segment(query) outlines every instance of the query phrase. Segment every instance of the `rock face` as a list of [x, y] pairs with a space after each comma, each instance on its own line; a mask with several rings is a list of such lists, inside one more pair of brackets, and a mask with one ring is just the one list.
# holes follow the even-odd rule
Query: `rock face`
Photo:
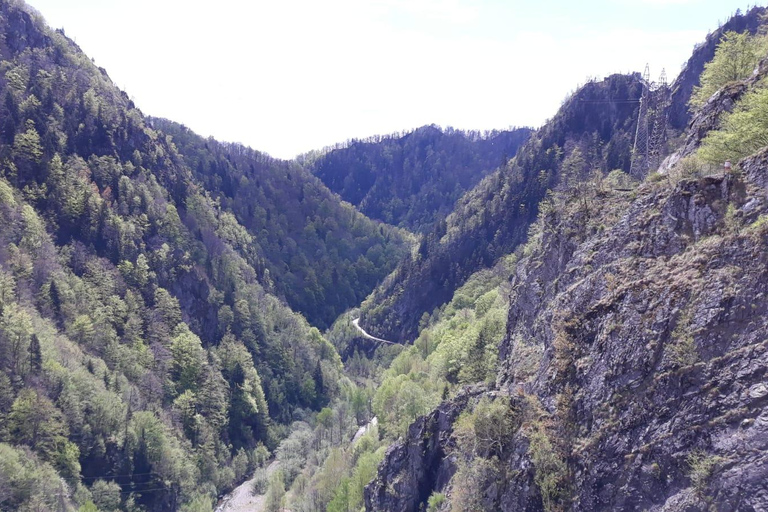
[[406, 440], [389, 447], [377, 479], [365, 490], [366, 509], [371, 510], [392, 510], [418, 512], [420, 504], [426, 502], [433, 489], [446, 487], [455, 471], [455, 466], [450, 458], [446, 457], [451, 440], [452, 425], [467, 406], [470, 401], [475, 401], [487, 390], [481, 386], [466, 390], [453, 399], [442, 403], [438, 408], [428, 415], [420, 418], [409, 427]]
[[[474, 390], [442, 406], [410, 427], [407, 438], [390, 449], [374, 482], [366, 490], [366, 510], [415, 511], [424, 505], [432, 492], [444, 492], [449, 500], [459, 483], [450, 479], [456, 464], [447, 454], [454, 440], [452, 419], [486, 395], [524, 397], [514, 406], [523, 419], [498, 461], [498, 479], [478, 489], [485, 510], [548, 510], [751, 511], [768, 510], [768, 250], [768, 149], [740, 162], [741, 175], [719, 174], [694, 179], [649, 181], [630, 194], [620, 191], [596, 192], [596, 199], [579, 209], [557, 208], [539, 217], [535, 234], [512, 275], [508, 330], [500, 347], [500, 368], [494, 390]], [[705, 134], [716, 126], [717, 116], [743, 94], [747, 84], [733, 84], [719, 93], [691, 123], [681, 154], [694, 150]], [[545, 464], [532, 445], [544, 436], [564, 469]], [[543, 355], [532, 364], [529, 356], [532, 345]]]
[[[719, 510], [765, 510], [768, 504], [768, 254], [764, 249], [768, 234], [756, 220], [766, 212], [766, 190], [750, 177], [768, 175], [765, 154], [745, 162], [747, 182], [729, 176], [718, 175], [641, 192], [620, 220], [601, 234], [564, 236], [575, 224], [559, 218], [537, 252], [521, 262], [514, 277], [508, 331], [501, 347], [502, 364], [497, 382], [499, 393], [523, 392], [536, 399], [553, 419], [569, 470], [567, 496], [559, 501], [560, 508], [579, 510], [707, 510], [710, 505]], [[412, 426], [405, 441], [389, 450], [378, 477], [367, 491], [367, 510], [417, 510], [434, 489], [450, 493], [451, 462], [444, 456], [452, 431], [451, 419], [459, 415], [464, 395], [458, 403], [448, 402]], [[526, 445], [525, 423], [515, 437], [515, 447], [502, 457], [510, 478], [498, 489], [486, 489], [487, 510], [539, 510], [544, 508]], [[519, 354], [527, 343], [543, 343], [544, 354], [534, 375], [524, 379]]]

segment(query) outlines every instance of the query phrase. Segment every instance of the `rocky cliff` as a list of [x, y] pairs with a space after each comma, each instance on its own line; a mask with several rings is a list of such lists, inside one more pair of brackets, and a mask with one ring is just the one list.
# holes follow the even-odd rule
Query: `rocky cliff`
[[[508, 328], [500, 347], [500, 366], [494, 389], [468, 389], [412, 425], [405, 439], [391, 447], [366, 493], [367, 510], [417, 511], [433, 496], [432, 510], [448, 510], [460, 501], [478, 510], [690, 510], [768, 510], [768, 252], [768, 148], [740, 162], [737, 174], [725, 174], [703, 168], [657, 175], [636, 187], [612, 187], [594, 180], [544, 200], [512, 277]], [[751, 83], [763, 76], [764, 64], [748, 83], [729, 84], [691, 119], [677, 158], [690, 154]], [[505, 398], [511, 420], [497, 432], [498, 449], [468, 451], [462, 417], [475, 413], [484, 400], [496, 401]]]
[[[768, 153], [743, 162], [744, 176], [719, 175], [646, 185], [634, 198], [612, 198], [600, 222], [620, 208], [625, 213], [603, 229], [587, 219], [548, 217], [538, 248], [521, 261], [514, 276], [507, 335], [502, 344], [497, 393], [526, 397], [516, 411], [523, 418], [510, 449], [500, 455], [506, 477], [481, 490], [488, 510], [546, 509], [609, 510], [707, 510], [762, 510], [768, 507], [768, 354], [766, 350], [768, 273], [765, 177], [768, 173]], [[445, 452], [451, 443], [452, 422], [467, 405], [465, 398], [447, 403], [412, 426], [406, 440], [390, 450], [375, 482], [367, 489], [369, 510], [417, 510], [433, 490], [451, 491]], [[532, 436], [543, 432], [567, 469], [557, 474], [555, 490], [542, 489], [543, 478], [528, 445]], [[542, 356], [531, 372], [529, 359], [520, 356], [533, 344], [541, 346]]]

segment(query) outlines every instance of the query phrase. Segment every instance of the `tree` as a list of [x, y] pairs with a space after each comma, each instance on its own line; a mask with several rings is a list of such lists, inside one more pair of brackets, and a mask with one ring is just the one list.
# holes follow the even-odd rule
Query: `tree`
[[40, 137], [32, 120], [27, 120], [25, 131], [17, 134], [14, 139], [13, 152], [22, 171], [30, 171], [36, 168], [40, 164], [43, 154]]
[[285, 504], [285, 495], [286, 493], [284, 479], [282, 471], [278, 470], [273, 473], [270, 482], [265, 501], [265, 510], [268, 512], [282, 512]]
[[760, 60], [768, 51], [768, 37], [761, 35], [751, 35], [745, 32], [740, 34], [729, 30], [723, 36], [715, 52], [713, 59], [706, 64], [700, 78], [700, 86], [695, 87], [689, 103], [692, 108], [700, 108], [715, 92], [728, 83], [746, 78], [750, 76]]
[[53, 460], [58, 447], [63, 445], [68, 432], [61, 413], [48, 398], [38, 394], [34, 389], [23, 389], [12, 405], [10, 416], [10, 430], [12, 438], [17, 444], [26, 444], [38, 452], [47, 460]]
[[160, 314], [161, 318], [167, 325], [170, 330], [174, 329], [181, 321], [181, 313], [179, 301], [166, 290], [164, 288], [158, 287], [155, 291], [154, 295], [155, 307]]
[[94, 504], [103, 512], [113, 512], [118, 510], [120, 505], [120, 499], [121, 487], [116, 483], [111, 481], [109, 482], [100, 479], [95, 481], [91, 489]]
[[722, 120], [720, 129], [709, 133], [703, 141], [699, 154], [704, 161], [721, 167], [726, 160], [737, 161], [768, 145], [768, 89], [761, 88], [747, 93], [737, 105], [732, 113], [725, 114]]
[[29, 367], [29, 346], [31, 337], [33, 333], [32, 320], [30, 315], [16, 303], [11, 303], [4, 308], [0, 321], [0, 352], [6, 362], [6, 367], [15, 375], [23, 378], [26, 374]]
[[32, 372], [37, 373], [42, 369], [42, 360], [41, 349], [40, 345], [39, 340], [36, 334], [32, 334], [30, 341], [29, 348], [29, 355], [30, 365]]
[[198, 336], [191, 332], [186, 324], [182, 323], [177, 326], [171, 345], [172, 362], [171, 369], [171, 374], [176, 384], [176, 393], [180, 394], [187, 390], [197, 390], [199, 386], [205, 362], [205, 354], [200, 340]]

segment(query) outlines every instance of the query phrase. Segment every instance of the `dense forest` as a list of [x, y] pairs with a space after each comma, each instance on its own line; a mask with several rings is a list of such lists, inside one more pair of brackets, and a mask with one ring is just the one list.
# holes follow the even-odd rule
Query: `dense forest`
[[384, 338], [411, 340], [415, 339], [421, 319], [449, 300], [455, 291], [474, 271], [492, 266], [498, 258], [513, 251], [515, 247], [526, 239], [528, 227], [537, 216], [539, 202], [547, 192], [562, 183], [581, 182], [588, 179], [595, 170], [605, 174], [612, 170], [629, 171], [632, 138], [634, 134], [637, 105], [642, 89], [636, 76], [614, 75], [601, 82], [590, 82], [565, 101], [564, 105], [554, 118], [525, 142], [514, 159], [489, 175], [458, 201], [454, 211], [422, 237], [417, 251], [401, 263], [395, 273], [386, 280], [363, 305], [362, 316], [364, 323]]
[[457, 199], [466, 191], [474, 187], [482, 178], [495, 169], [506, 164], [516, 153], [532, 131], [527, 128], [522, 128], [484, 133], [463, 131], [450, 128], [444, 130], [435, 126], [424, 126], [406, 134], [378, 137], [371, 140], [354, 140], [314, 158], [308, 157], [310, 169], [331, 189], [370, 217], [418, 232], [428, 232], [435, 222], [444, 218], [451, 212]]
[[287, 301], [291, 308], [303, 314], [311, 324], [324, 330], [344, 311], [359, 304], [390, 271], [409, 249], [410, 236], [405, 231], [372, 221], [330, 192], [320, 181], [294, 162], [276, 160], [256, 151], [237, 144], [223, 144], [211, 139], [203, 139], [181, 125], [166, 120], [152, 119], [152, 126], [172, 137], [172, 141], [197, 183], [201, 184], [226, 214], [232, 215], [248, 232], [248, 237], [237, 241], [246, 253], [249, 262], [259, 274], [269, 276], [261, 281]]
[[[334, 349], [319, 332], [265, 288], [264, 268], [252, 235], [229, 210], [216, 189], [208, 193], [168, 135], [153, 128], [122, 91], [61, 32], [48, 29], [40, 16], [21, 2], [2, 0], [0, 4], [0, 233], [0, 477], [0, 507], [4, 510], [67, 510], [74, 506], [134, 510], [209, 510], [214, 499], [242, 479], [285, 434], [283, 426], [339, 397], [340, 361]], [[396, 235], [349, 211], [345, 219], [360, 229], [349, 238], [370, 236], [366, 252], [369, 256]], [[354, 263], [363, 257], [349, 247]]]

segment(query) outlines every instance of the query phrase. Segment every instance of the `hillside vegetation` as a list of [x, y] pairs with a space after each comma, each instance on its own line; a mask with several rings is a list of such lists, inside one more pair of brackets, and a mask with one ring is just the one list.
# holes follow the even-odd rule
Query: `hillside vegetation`
[[637, 76], [614, 75], [602, 81], [588, 83], [567, 100], [554, 118], [529, 138], [510, 162], [489, 175], [458, 201], [455, 209], [444, 222], [440, 222], [423, 237], [416, 252], [402, 262], [394, 273], [363, 303], [361, 323], [371, 332], [386, 339], [415, 340], [420, 321], [449, 300], [455, 291], [476, 271], [490, 267], [502, 256], [511, 252], [526, 239], [528, 227], [536, 217], [539, 203], [549, 190], [563, 183], [576, 183], [587, 180], [595, 170], [605, 174], [616, 169], [628, 171], [637, 104], [630, 101], [639, 99], [642, 90]]
[[[64, 34], [48, 29], [40, 16], [20, 2], [1, 0], [0, 5], [0, 229], [0, 451], [0, 507], [4, 510], [64, 510], [80, 506], [87, 510], [204, 510], [256, 466], [261, 443], [273, 448], [284, 434], [282, 425], [304, 411], [319, 410], [339, 395], [340, 360], [322, 334], [265, 289], [253, 236], [221, 202], [201, 185], [168, 134], [155, 130], [122, 92]], [[361, 221], [375, 236], [368, 249], [386, 237], [369, 221]]]
[[370, 217], [418, 232], [428, 232], [436, 222], [441, 221], [452, 211], [455, 203], [464, 192], [472, 188], [485, 176], [512, 158], [530, 134], [531, 129], [521, 128], [486, 133], [466, 132], [449, 128], [444, 130], [434, 126], [424, 126], [406, 134], [351, 141], [342, 147], [332, 149], [310, 161], [309, 168], [331, 189]]
[[359, 304], [410, 249], [411, 236], [405, 231], [368, 219], [349, 204], [341, 201], [318, 180], [295, 162], [276, 160], [256, 151], [237, 144], [223, 144], [211, 139], [203, 139], [181, 125], [165, 120], [153, 119], [152, 126], [171, 136], [174, 145], [197, 183], [201, 185], [223, 211], [232, 216], [247, 230], [246, 238], [239, 240], [248, 260], [271, 291], [286, 300], [292, 309], [303, 314], [312, 325], [325, 329], [344, 311]]

